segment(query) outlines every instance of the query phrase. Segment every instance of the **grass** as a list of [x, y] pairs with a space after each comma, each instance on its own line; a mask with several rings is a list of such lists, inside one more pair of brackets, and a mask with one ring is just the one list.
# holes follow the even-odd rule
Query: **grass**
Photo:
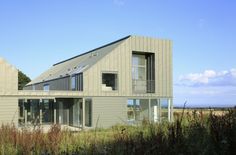
[[116, 125], [108, 129], [98, 129], [87, 131], [78, 132], [62, 131], [59, 125], [53, 125], [48, 133], [43, 133], [40, 128], [30, 132], [27, 128], [20, 131], [13, 126], [7, 125], [2, 125], [0, 128], [0, 154], [4, 155], [7, 154], [11, 155], [18, 154], [76, 154], [149, 154], [219, 154], [234, 154], [236, 151], [236, 109], [231, 109], [219, 115], [212, 112], [208, 113], [204, 113], [200, 111], [194, 111], [186, 113], [176, 113], [175, 116], [176, 120], [172, 123], [165, 122], [158, 124], [149, 123], [148, 121], [143, 121], [141, 125], [137, 126]]

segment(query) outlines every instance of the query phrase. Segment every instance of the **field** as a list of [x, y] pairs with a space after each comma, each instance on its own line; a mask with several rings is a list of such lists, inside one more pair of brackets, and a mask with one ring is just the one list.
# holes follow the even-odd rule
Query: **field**
[[[212, 109], [208, 108], [210, 109], [204, 108], [186, 108], [185, 110], [184, 108], [184, 113], [185, 115], [192, 114], [195, 112], [199, 113], [203, 113], [205, 115], [209, 115], [211, 113], [215, 115], [219, 115], [217, 116], [223, 115], [228, 112], [228, 109], [226, 108], [210, 108]], [[174, 115], [178, 114], [182, 114], [183, 110], [182, 108], [175, 108], [174, 111]]]
[[236, 151], [236, 108], [232, 109], [224, 110], [223, 111], [187, 109], [183, 110], [174, 110], [175, 121], [171, 123], [164, 122], [155, 124], [144, 121], [140, 125], [134, 126], [118, 125], [108, 129], [98, 129], [87, 131], [76, 132], [64, 131], [61, 130], [60, 126], [54, 125], [48, 133], [43, 133], [40, 127], [31, 132], [26, 128], [20, 131], [13, 126], [2, 126], [0, 129], [0, 154], [4, 155], [7, 154], [41, 154], [103, 154], [167, 154], [234, 154]]

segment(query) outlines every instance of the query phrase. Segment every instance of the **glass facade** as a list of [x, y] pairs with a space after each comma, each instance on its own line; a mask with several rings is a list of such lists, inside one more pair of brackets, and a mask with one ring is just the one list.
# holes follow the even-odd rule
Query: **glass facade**
[[54, 122], [54, 107], [55, 109], [54, 105], [55, 107], [54, 102], [54, 100], [45, 99], [44, 101], [43, 99], [41, 104], [40, 102], [42, 113], [42, 123], [49, 123], [49, 124]]
[[137, 121], [139, 122], [145, 120], [149, 120], [149, 108], [148, 99], [131, 99], [133, 100], [128, 100], [128, 102], [127, 109], [128, 107], [127, 115], [128, 121]]
[[[28, 100], [20, 99], [18, 103], [18, 119], [19, 125], [28, 125], [53, 124], [55, 123], [63, 125], [67, 125], [77, 127], [83, 127], [83, 119], [84, 121], [84, 125], [87, 127], [92, 127], [92, 100], [93, 99], [89, 98], [84, 99], [84, 108], [83, 105], [83, 99], [81, 98], [59, 98], [55, 99], [36, 99]], [[83, 109], [84, 111], [84, 117], [86, 118], [83, 118]]]
[[171, 121], [171, 117], [172, 112], [170, 107], [171, 101], [172, 100], [168, 98], [165, 98], [161, 99], [128, 99], [127, 102], [127, 120], [129, 124], [142, 122], [144, 120], [156, 123], [162, 121]]

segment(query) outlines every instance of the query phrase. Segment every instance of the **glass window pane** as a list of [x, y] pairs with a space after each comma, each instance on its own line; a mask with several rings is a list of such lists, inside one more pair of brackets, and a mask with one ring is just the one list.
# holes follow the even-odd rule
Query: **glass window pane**
[[45, 84], [43, 87], [44, 92], [45, 91], [49, 91], [50, 89], [50, 85], [49, 84]]
[[127, 118], [129, 122], [131, 122], [135, 120], [135, 108], [136, 108], [134, 104], [134, 101], [132, 100], [128, 100], [127, 103]]
[[143, 67], [138, 67], [138, 79], [141, 80], [146, 80], [146, 69]]
[[157, 99], [151, 99], [151, 116], [150, 120], [154, 122], [159, 122], [160, 118], [159, 119], [160, 114], [159, 111], [160, 113], [159, 109], [160, 109], [158, 104]]
[[132, 62], [133, 66], [138, 66], [138, 56], [137, 58], [134, 54], [132, 57]]
[[87, 127], [91, 127], [92, 125], [92, 99], [85, 99], [85, 124]]
[[145, 66], [146, 64], [146, 60], [145, 62], [146, 58], [145, 60], [145, 55], [141, 55], [133, 54], [132, 57], [132, 62], [133, 66]]
[[74, 90], [76, 89], [76, 78], [77, 77], [73, 76], [71, 78], [71, 89]]
[[161, 104], [161, 120], [164, 121], [168, 121], [168, 99], [166, 98], [164, 98], [160, 100]]

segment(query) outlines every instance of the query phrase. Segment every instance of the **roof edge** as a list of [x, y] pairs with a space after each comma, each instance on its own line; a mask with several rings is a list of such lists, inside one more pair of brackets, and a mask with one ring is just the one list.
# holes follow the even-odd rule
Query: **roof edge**
[[104, 45], [97, 48], [91, 50], [87, 52], [81, 54], [68, 59], [62, 61], [55, 64], [52, 65], [55, 66], [68, 61], [73, 59], [84, 55], [90, 53], [94, 51], [105, 47], [113, 44], [119, 42], [128, 38], [132, 36], [130, 35], [127, 36], [117, 40]]

